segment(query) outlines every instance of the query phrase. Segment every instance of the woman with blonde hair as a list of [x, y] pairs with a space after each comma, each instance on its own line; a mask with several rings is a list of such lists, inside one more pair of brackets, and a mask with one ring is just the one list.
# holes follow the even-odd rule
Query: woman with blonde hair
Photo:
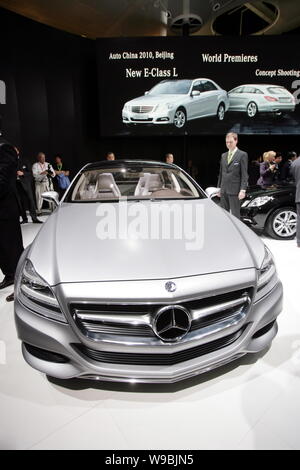
[[276, 172], [278, 171], [276, 165], [274, 161], [275, 160], [276, 152], [271, 150], [271, 151], [264, 152], [263, 157], [263, 161], [260, 165], [260, 177], [257, 182], [257, 184], [261, 186], [263, 188], [265, 188], [274, 184]]
[[276, 155], [276, 152], [272, 150], [268, 151], [267, 151], [263, 153], [263, 162], [268, 161], [269, 161], [269, 162], [274, 160]]

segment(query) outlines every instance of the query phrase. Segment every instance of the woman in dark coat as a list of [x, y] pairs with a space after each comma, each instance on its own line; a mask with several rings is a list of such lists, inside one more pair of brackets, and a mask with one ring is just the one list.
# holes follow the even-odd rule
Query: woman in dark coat
[[273, 151], [269, 151], [264, 153], [263, 157], [264, 161], [260, 164], [260, 177], [257, 182], [257, 184], [264, 188], [268, 187], [273, 185], [275, 181], [276, 173], [278, 170], [274, 161], [276, 154], [277, 153]]

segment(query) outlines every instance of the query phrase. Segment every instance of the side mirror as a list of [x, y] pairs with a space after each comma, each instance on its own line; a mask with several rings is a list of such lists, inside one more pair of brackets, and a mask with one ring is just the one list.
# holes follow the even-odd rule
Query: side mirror
[[193, 97], [198, 96], [200, 96], [200, 94], [201, 94], [199, 90], [194, 90], [191, 92], [191, 96]]
[[143, 94], [148, 95], [149, 91], [145, 91], [145, 93]]
[[58, 207], [59, 205], [59, 196], [57, 192], [53, 191], [47, 191], [49, 192], [45, 192], [41, 194], [42, 199], [47, 201], [48, 202], [53, 203], [55, 207]]
[[216, 197], [219, 192], [220, 192], [220, 188], [213, 187], [209, 187], [205, 189], [205, 191], [208, 197], [211, 198]]

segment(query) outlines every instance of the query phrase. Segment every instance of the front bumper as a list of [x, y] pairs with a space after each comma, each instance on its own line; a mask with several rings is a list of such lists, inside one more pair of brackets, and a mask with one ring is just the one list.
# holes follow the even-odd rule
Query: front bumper
[[265, 224], [268, 217], [269, 211], [270, 210], [267, 210], [265, 206], [261, 206], [259, 207], [244, 207], [246, 208], [241, 207], [241, 220], [248, 225], [252, 226], [253, 227], [258, 230], [263, 231], [265, 227]]
[[147, 113], [134, 113], [130, 111], [122, 111], [122, 119], [124, 124], [150, 124], [161, 125], [172, 124], [174, 119], [174, 110], [166, 110], [168, 109], [160, 111], [160, 110]]
[[[22, 349], [25, 360], [34, 368], [48, 375], [62, 379], [79, 378], [89, 378], [106, 381], [157, 383], [171, 383], [186, 379], [228, 363], [247, 353], [254, 353], [264, 349], [270, 344], [277, 332], [276, 319], [282, 308], [282, 286], [276, 275], [272, 282], [271, 291], [268, 286], [262, 289], [259, 300], [252, 303], [246, 315], [237, 317], [232, 321], [218, 323], [192, 333], [176, 343], [164, 343], [158, 339], [104, 336], [102, 341], [94, 341], [82, 335], [70, 317], [67, 324], [47, 319], [29, 310], [16, 297], [15, 306], [15, 317], [18, 335], [22, 342]], [[148, 354], [174, 354], [197, 348], [206, 347], [207, 344], [218, 341], [226, 335], [236, 335], [237, 339], [222, 347], [194, 358], [170, 365], [154, 365], [114, 363], [101, 362], [91, 358], [84, 351], [92, 350], [96, 353], [143, 355]], [[231, 274], [225, 273], [204, 276], [199, 276], [208, 292], [212, 292], [212, 287], [217, 285], [216, 280], [220, 285], [231, 276], [233, 285], [239, 279], [239, 288], [243, 289], [243, 285], [255, 282], [256, 270], [248, 269]], [[62, 285], [56, 287], [56, 294], [61, 301], [62, 295], [76, 296], [78, 285]], [[109, 295], [110, 288], [124, 297], [129, 289], [119, 290], [115, 283], [107, 283], [106, 287]], [[162, 301], [153, 285], [154, 301]], [[43, 356], [43, 352], [56, 354], [60, 360], [51, 359], [51, 354]], [[136, 298], [139, 294], [135, 286], [131, 286]], [[95, 286], [91, 286], [85, 290], [90, 295]], [[197, 275], [193, 280], [194, 285], [199, 285], [199, 280]], [[170, 298], [163, 301], [173, 303], [175, 299]], [[181, 283], [185, 284], [189, 281], [185, 278]], [[175, 302], [180, 304], [180, 297]], [[62, 307], [65, 312], [66, 304]]]

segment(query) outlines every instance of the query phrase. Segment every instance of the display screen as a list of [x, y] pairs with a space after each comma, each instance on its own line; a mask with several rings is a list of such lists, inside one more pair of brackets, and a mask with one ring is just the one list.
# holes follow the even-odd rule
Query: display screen
[[127, 135], [179, 135], [183, 134], [196, 135], [220, 135], [230, 131], [240, 134], [300, 134], [300, 55], [296, 36], [224, 37], [200, 37], [137, 38], [97, 39], [100, 121], [100, 131], [102, 136]]

